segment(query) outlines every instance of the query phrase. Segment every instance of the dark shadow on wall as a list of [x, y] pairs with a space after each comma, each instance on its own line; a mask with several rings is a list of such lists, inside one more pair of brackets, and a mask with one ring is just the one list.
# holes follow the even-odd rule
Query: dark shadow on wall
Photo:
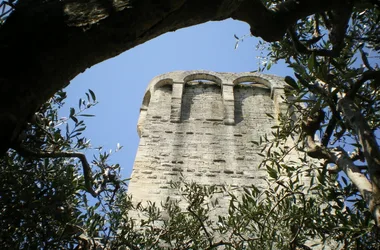
[[234, 105], [235, 109], [234, 111], [235, 123], [236, 125], [240, 123], [244, 120], [243, 111], [244, 99], [248, 98], [251, 95], [247, 95], [247, 91], [251, 92], [252, 91], [252, 87], [251, 86], [237, 85], [235, 86], [234, 87]]
[[149, 107], [148, 112], [149, 116], [153, 114], [153, 118], [159, 119], [157, 118], [165, 117], [166, 119], [170, 119], [171, 103], [172, 89], [172, 85], [170, 84], [166, 84], [164, 85], [159, 87], [155, 92], [154, 96], [152, 96], [151, 101], [151, 102], [155, 102], [155, 105], [153, 107]]
[[[235, 125], [237, 125], [247, 118], [243, 111], [243, 106], [247, 104], [245, 104], [245, 99], [252, 96], [261, 95], [267, 92], [267, 95], [270, 95], [270, 89], [265, 86], [265, 85], [257, 83], [251, 83], [250, 81], [250, 84], [238, 84], [234, 86], [234, 104], [235, 108], [234, 113], [235, 121]], [[252, 109], [258, 108], [256, 107], [248, 107]]]
[[142, 108], [143, 108], [147, 109], [149, 106], [150, 101], [151, 99], [151, 95], [150, 91], [147, 91], [145, 94], [144, 98], [143, 99]]
[[209, 83], [201, 82], [196, 84], [192, 83], [185, 85], [184, 91], [182, 99], [181, 112], [181, 121], [187, 121], [191, 118], [192, 119], [223, 120], [223, 104], [221, 90], [220, 86], [214, 83]]

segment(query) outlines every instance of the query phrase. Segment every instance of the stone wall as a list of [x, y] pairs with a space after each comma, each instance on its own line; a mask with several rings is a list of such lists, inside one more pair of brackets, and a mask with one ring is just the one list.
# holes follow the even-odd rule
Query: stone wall
[[225, 184], [235, 187], [249, 186], [253, 184], [260, 186], [266, 176], [266, 171], [257, 167], [261, 161], [259, 150], [253, 142], [258, 141], [260, 136], [271, 133], [271, 127], [276, 125], [276, 119], [270, 118], [267, 114], [277, 118], [279, 112], [284, 108], [281, 97], [284, 84], [282, 78], [254, 73], [221, 73], [201, 71], [179, 71], [162, 75], [153, 79], [148, 87], [143, 103], [138, 124], [138, 131], [140, 135], [140, 142], [129, 187], [129, 191], [137, 201], [146, 200], [159, 203], [169, 195], [172, 199], [177, 197], [175, 191], [169, 188], [170, 181], [175, 181], [179, 179], [181, 172], [187, 180], [194, 180], [202, 184]]
[[[246, 186], [254, 185], [265, 189], [264, 180], [267, 176], [266, 170], [257, 168], [262, 159], [258, 154], [259, 150], [254, 142], [260, 141], [260, 136], [270, 135], [280, 113], [286, 110], [286, 106], [283, 101], [285, 83], [282, 78], [254, 73], [221, 73], [202, 71], [179, 71], [161, 75], [153, 79], [147, 89], [143, 102], [138, 123], [138, 132], [140, 136], [140, 142], [128, 191], [132, 195], [135, 202], [144, 201], [152, 201], [159, 205], [169, 197], [173, 199], [181, 198], [176, 191], [170, 188], [170, 182], [178, 180], [182, 174], [188, 181], [193, 180], [201, 184], [209, 185], [214, 184], [218, 185], [225, 184], [236, 190]], [[219, 207], [211, 212], [211, 216], [216, 216], [227, 212], [229, 197], [219, 196]], [[288, 156], [288, 160], [297, 161], [298, 155], [296, 151], [292, 151]], [[311, 239], [305, 244], [311, 246], [322, 241], [318, 239]], [[323, 249], [342, 249], [332, 241], [330, 246]], [[304, 177], [302, 181], [307, 182], [310, 178]], [[289, 140], [289, 147], [294, 145]], [[141, 215], [133, 214], [137, 218]], [[322, 249], [314, 246], [313, 249]]]

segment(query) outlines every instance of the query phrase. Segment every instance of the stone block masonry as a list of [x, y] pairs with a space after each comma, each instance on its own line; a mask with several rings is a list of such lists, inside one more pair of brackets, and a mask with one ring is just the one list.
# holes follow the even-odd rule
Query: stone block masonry
[[271, 133], [271, 127], [275, 125], [277, 121], [269, 116], [277, 117], [284, 108], [281, 97], [284, 93], [284, 81], [280, 77], [255, 73], [220, 73], [205, 71], [177, 71], [155, 77], [148, 86], [143, 102], [138, 123], [138, 132], [140, 136], [140, 142], [128, 191], [136, 201], [152, 201], [158, 204], [167, 197], [178, 198], [175, 190], [170, 189], [169, 182], [179, 180], [181, 173], [188, 181], [193, 180], [201, 184], [225, 184], [234, 187], [241, 187], [255, 185], [260, 187], [267, 175], [265, 169], [258, 168], [262, 158], [258, 155], [259, 151], [254, 142], [259, 140], [260, 136]]
[[[279, 114], [287, 110], [287, 105], [283, 102], [285, 82], [280, 77], [255, 73], [221, 73], [205, 71], [178, 71], [161, 75], [154, 78], [149, 85], [145, 93], [138, 123], [138, 132], [140, 136], [140, 142], [134, 165], [128, 192], [133, 195], [133, 199], [136, 203], [142, 201], [151, 201], [159, 205], [169, 197], [173, 199], [181, 199], [176, 190], [170, 188], [170, 182], [179, 180], [181, 174], [189, 181], [194, 181], [206, 185], [227, 185], [236, 190], [254, 185], [259, 188], [266, 188], [265, 181], [267, 174], [266, 170], [257, 168], [263, 159], [259, 156], [260, 150], [255, 143], [260, 140], [260, 136], [271, 135], [272, 127], [277, 125]], [[229, 201], [228, 197], [219, 196], [219, 207], [211, 212], [211, 218], [217, 218], [217, 216], [227, 212]], [[293, 150], [288, 156], [290, 160], [297, 161], [299, 157], [297, 151]], [[321, 240], [312, 238], [307, 244], [311, 246]], [[341, 249], [332, 243], [331, 247], [326, 247], [323, 249]], [[305, 182], [310, 180], [307, 176], [301, 180]], [[139, 219], [138, 213], [132, 215]], [[290, 148], [294, 145], [290, 140]], [[321, 249], [319, 246], [312, 249]]]

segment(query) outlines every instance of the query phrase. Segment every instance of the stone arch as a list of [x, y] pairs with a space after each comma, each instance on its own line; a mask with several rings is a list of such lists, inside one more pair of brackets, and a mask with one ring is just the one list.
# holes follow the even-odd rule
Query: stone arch
[[272, 85], [271, 82], [266, 79], [256, 76], [242, 76], [237, 78], [233, 81], [233, 85], [236, 86], [238, 84], [246, 82], [256, 82], [264, 85], [268, 88], [271, 89]]
[[218, 77], [214, 75], [208, 73], [200, 72], [199, 73], [195, 73], [188, 75], [185, 77], [184, 78], [184, 83], [186, 83], [190, 81], [198, 80], [202, 81], [203, 80], [215, 82], [217, 85], [221, 85], [222, 84], [222, 80]]
[[152, 88], [153, 88], [152, 90], [153, 92], [157, 90], [157, 89], [166, 85], [173, 85], [173, 79], [169, 78], [165, 78], [163, 79], [162, 79], [153, 84]]
[[[179, 123], [189, 118], [190, 113], [183, 114], [184, 110], [189, 110], [184, 105], [190, 104], [191, 101], [186, 94], [185, 100], [183, 94], [188, 93], [188, 88], [197, 88], [201, 87], [206, 92], [212, 88], [218, 88], [217, 92], [221, 94], [222, 102], [216, 106], [224, 108], [224, 125], [235, 125], [235, 113], [241, 109], [238, 102], [241, 100], [235, 100], [235, 88], [239, 86], [242, 87], [253, 87], [254, 91], [269, 91], [270, 98], [274, 101], [277, 110], [281, 99], [279, 98], [283, 93], [284, 83], [283, 78], [271, 75], [266, 75], [255, 72], [227, 73], [216, 72], [200, 70], [194, 71], [176, 71], [167, 73], [157, 76], [151, 80], [144, 97], [142, 108], [147, 111], [151, 98], [154, 98], [155, 92], [163, 88], [171, 92], [170, 122]], [[220, 120], [219, 115], [217, 118], [214, 113], [209, 118], [213, 120]], [[252, 84], [244, 84], [244, 82], [252, 82]], [[170, 84], [170, 90], [165, 86]], [[140, 113], [141, 117], [144, 111]], [[214, 108], [213, 104], [210, 108]], [[214, 96], [219, 100], [219, 97]]]
[[[260, 110], [261, 106], [260, 104], [264, 104], [266, 102], [258, 103], [252, 103], [252, 100], [256, 99], [260, 96], [260, 98], [271, 98], [271, 93], [272, 85], [271, 81], [262, 77], [255, 75], [241, 75], [232, 81], [234, 87], [233, 91], [234, 99], [234, 112], [235, 124], [239, 124], [244, 120], [251, 119], [248, 117], [252, 117], [252, 112], [247, 112], [246, 108], [247, 104], [256, 104], [254, 110]], [[257, 96], [253, 99], [250, 99], [254, 96]]]
[[145, 121], [147, 116], [149, 105], [154, 94], [156, 90], [169, 84], [172, 88], [173, 80], [169, 78], [165, 78], [163, 79], [154, 79], [149, 86], [145, 93], [140, 111], [137, 128], [137, 131], [140, 137], [142, 136]]
[[148, 108], [153, 94], [157, 89], [166, 85], [173, 85], [173, 80], [169, 78], [165, 78], [152, 83], [150, 85], [146, 91], [144, 96], [141, 108], [141, 110], [147, 110]]
[[149, 90], [147, 90], [144, 96], [141, 109], [147, 109], [149, 106], [150, 101], [151, 97], [151, 91]]
[[[211, 72], [201, 71], [195, 72], [191, 71], [189, 72], [184, 72], [182, 80], [184, 88], [183, 90], [184, 96], [181, 101], [181, 116], [180, 120], [183, 121], [187, 120], [196, 113], [196, 119], [215, 119], [215, 112], [210, 112], [216, 107], [213, 107], [217, 105], [211, 105], [209, 111], [208, 109], [203, 112], [197, 108], [193, 109], [194, 107], [199, 105], [201, 101], [193, 102], [193, 98], [197, 99], [199, 95], [205, 95], [208, 97], [205, 99], [201, 98], [202, 102], [205, 102], [211, 98], [212, 93], [216, 93], [216, 92], [220, 95], [219, 99], [222, 100], [222, 79]], [[218, 109], [222, 107], [221, 102], [218, 106]], [[197, 112], [193, 113], [193, 110], [199, 110]], [[218, 88], [217, 92], [215, 88]]]

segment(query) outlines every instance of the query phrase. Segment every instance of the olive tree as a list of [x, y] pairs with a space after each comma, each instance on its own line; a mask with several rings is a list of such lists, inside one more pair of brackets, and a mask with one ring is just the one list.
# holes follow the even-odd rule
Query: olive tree
[[[380, 222], [379, 200], [380, 154], [377, 136], [379, 125], [379, 92], [380, 72], [378, 67], [379, 57], [379, 35], [380, 27], [378, 23], [380, 11], [379, 6], [368, 2], [361, 2], [357, 4], [352, 3], [341, 9], [324, 13], [319, 13], [309, 17], [288, 28], [287, 34], [282, 41], [271, 44], [269, 56], [272, 64], [283, 58], [295, 72], [295, 79], [289, 76], [285, 80], [294, 88], [288, 93], [292, 97], [290, 103], [299, 120], [290, 129], [285, 122], [280, 131], [282, 137], [290, 136], [296, 133], [303, 133], [298, 142], [299, 147], [306, 146], [308, 156], [323, 161], [323, 171], [320, 178], [326, 178], [326, 171], [344, 171], [343, 182], [347, 176], [351, 184], [361, 198], [365, 201], [377, 224]], [[333, 22], [339, 18], [340, 22]]]
[[[40, 1], [20, 0], [6, 2], [13, 10], [0, 27], [0, 43], [4, 64], [1, 75], [0, 136], [2, 156], [1, 218], [2, 224], [1, 239], [5, 246], [16, 248], [104, 248], [155, 249], [166, 248], [187, 249], [191, 248], [214, 249], [221, 246], [232, 249], [269, 248], [293, 249], [335, 244], [346, 249], [357, 248], [378, 249], [380, 155], [377, 139], [379, 120], [379, 87], [380, 77], [377, 61], [379, 57], [379, 2], [374, 0], [262, 1], [258, 0], [232, 1], [117, 1]], [[75, 109], [70, 110], [69, 121], [58, 118], [57, 109], [63, 100], [64, 93], [60, 92], [48, 102], [44, 103], [78, 74], [93, 65], [166, 32], [212, 20], [231, 18], [247, 22], [251, 27], [252, 35], [261, 37], [268, 43], [260, 42], [269, 52], [266, 68], [282, 59], [295, 70], [295, 76], [285, 77], [289, 87], [286, 99], [290, 107], [271, 137], [265, 137], [256, 144], [263, 147], [264, 159], [261, 167], [266, 167], [270, 177], [267, 190], [248, 189], [238, 198], [226, 188], [203, 187], [187, 182], [173, 184], [182, 194], [187, 205], [185, 211], [175, 202], [168, 200], [165, 204], [134, 205], [125, 193], [125, 183], [118, 178], [119, 165], [107, 166], [108, 154], [102, 153], [90, 164], [82, 151], [89, 147], [88, 141], [79, 134], [85, 129]], [[207, 202], [217, 192], [226, 192], [231, 198], [229, 212], [215, 221], [210, 219], [209, 213], [216, 204]], [[307, 155], [297, 163], [287, 162], [287, 140], [297, 141], [297, 149]], [[87, 102], [79, 101], [79, 111], [95, 103], [95, 95], [89, 91]], [[142, 222], [132, 218], [129, 212], [138, 210], [146, 215]], [[306, 174], [312, 180], [307, 184], [298, 181]]]

